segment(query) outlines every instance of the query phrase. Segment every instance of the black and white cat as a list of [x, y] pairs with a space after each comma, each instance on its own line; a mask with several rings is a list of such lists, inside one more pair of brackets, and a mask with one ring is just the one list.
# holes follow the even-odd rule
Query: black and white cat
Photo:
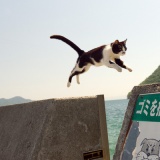
[[76, 51], [77, 51], [79, 57], [78, 58], [76, 62], [76, 64], [71, 73], [68, 80], [67, 86], [70, 87], [72, 79], [72, 77], [76, 75], [77, 83], [80, 84], [79, 77], [79, 75], [89, 70], [89, 69], [92, 65], [95, 66], [100, 66], [104, 65], [110, 68], [114, 68], [115, 69], [119, 72], [122, 72], [122, 68], [124, 68], [131, 72], [133, 70], [124, 65], [123, 61], [121, 59], [120, 61], [120, 56], [126, 55], [125, 54], [127, 49], [126, 44], [127, 38], [125, 41], [119, 42], [117, 39], [116, 41], [112, 43], [107, 45], [103, 45], [99, 47], [93, 49], [87, 52], [84, 51], [79, 48], [78, 46], [68, 39], [60, 35], [53, 35], [49, 38], [54, 39], [56, 39], [61, 40], [66, 43]]

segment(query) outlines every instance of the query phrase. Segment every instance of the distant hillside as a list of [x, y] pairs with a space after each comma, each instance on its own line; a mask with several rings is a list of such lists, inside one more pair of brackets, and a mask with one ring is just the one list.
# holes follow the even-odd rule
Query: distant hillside
[[11, 99], [0, 98], [0, 106], [4, 106], [8, 105], [17, 104], [30, 102], [33, 101], [29, 99], [25, 99], [19, 96], [15, 96], [17, 97], [9, 98]]
[[[158, 66], [158, 68], [148, 77], [142, 82], [138, 85], [141, 85], [149, 84], [156, 83], [160, 83], [160, 66]], [[128, 100], [130, 96], [130, 91], [127, 96]]]
[[142, 82], [139, 84], [141, 85], [155, 83], [160, 83], [160, 65], [153, 73]]

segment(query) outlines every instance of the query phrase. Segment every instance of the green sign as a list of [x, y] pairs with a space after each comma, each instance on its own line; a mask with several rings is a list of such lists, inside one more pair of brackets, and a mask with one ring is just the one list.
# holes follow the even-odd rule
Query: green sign
[[143, 94], [139, 95], [138, 100], [137, 98], [135, 109], [134, 107], [134, 112], [132, 118], [133, 121], [143, 121], [156, 122], [160, 122], [160, 93], [155, 93], [151, 94]]

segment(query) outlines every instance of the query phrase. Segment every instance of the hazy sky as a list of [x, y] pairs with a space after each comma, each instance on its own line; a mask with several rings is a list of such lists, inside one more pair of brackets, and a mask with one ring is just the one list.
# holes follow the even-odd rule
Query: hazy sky
[[[85, 96], [104, 94], [106, 99], [113, 99], [126, 98], [127, 93], [136, 85], [137, 85], [152, 73], [160, 64], [160, 0], [136, 0], [132, 1], [126, 0], [115, 0], [111, 1], [107, 0], [44, 0], [29, 0], [25, 1], [19, 0], [0, 0], [0, 98], [10, 98], [16, 96], [20, 96], [35, 100], [53, 98]], [[80, 86], [76, 82], [76, 77], [73, 78], [71, 87], [67, 89], [67, 83], [69, 75], [75, 64], [77, 57], [77, 53], [63, 42], [56, 40], [51, 40], [49, 37], [54, 34], [59, 34], [65, 36], [76, 43], [79, 47], [86, 51], [104, 44], [108, 44], [117, 39], [121, 41], [127, 39], [127, 52], [125, 56], [121, 58], [127, 66], [133, 69], [131, 73], [124, 69], [123, 72], [120, 73], [113, 69], [108, 68], [104, 66], [100, 67], [91, 67], [89, 71], [80, 76]]]

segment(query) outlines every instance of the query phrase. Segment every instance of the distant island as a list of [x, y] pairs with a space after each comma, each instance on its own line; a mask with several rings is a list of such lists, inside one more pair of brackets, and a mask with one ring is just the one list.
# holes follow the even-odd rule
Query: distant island
[[[160, 83], [160, 66], [158, 66], [158, 67], [152, 74], [139, 84], [140, 85], [150, 84], [155, 83]], [[132, 92], [129, 92], [127, 96], [128, 100], [130, 97], [130, 93]]]
[[32, 101], [33, 100], [22, 98], [24, 97], [16, 96], [14, 97], [9, 99], [1, 98], [0, 99], [0, 106], [13, 105], [14, 104], [27, 103]]

